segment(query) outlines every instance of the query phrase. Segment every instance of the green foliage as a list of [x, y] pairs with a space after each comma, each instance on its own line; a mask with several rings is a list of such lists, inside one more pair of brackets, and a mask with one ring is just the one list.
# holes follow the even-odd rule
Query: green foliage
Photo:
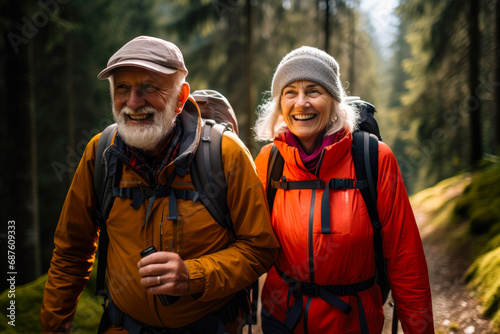
[[471, 287], [482, 297], [480, 299], [484, 307], [484, 312], [485, 316], [492, 318], [496, 326], [500, 328], [500, 248], [498, 247], [486, 253], [474, 261], [473, 265], [469, 269], [466, 274], [466, 279]]
[[[493, 126], [495, 122], [493, 87], [493, 72], [497, 63], [494, 55], [496, 36], [493, 25], [486, 22], [494, 22], [494, 7], [496, 2], [480, 2], [478, 19], [471, 16], [471, 4], [477, 2], [461, 0], [431, 1], [427, 0], [405, 0], [400, 2], [397, 12], [401, 20], [400, 27], [400, 35], [396, 42], [398, 48], [395, 78], [390, 103], [394, 108], [391, 112], [400, 114], [397, 123], [399, 131], [390, 129], [389, 143], [395, 142], [394, 151], [405, 168], [404, 178], [412, 193], [428, 187], [465, 169], [476, 167], [477, 153], [481, 154], [481, 142], [484, 147], [484, 152], [494, 153], [492, 142], [495, 137]], [[489, 220], [485, 213], [477, 216], [478, 221]], [[403, 77], [399, 72], [401, 65], [409, 77]], [[470, 28], [475, 27], [476, 19], [480, 20], [479, 31]], [[409, 140], [398, 141], [405, 133]], [[478, 114], [481, 118], [478, 122], [474, 121]], [[481, 39], [481, 47], [475, 44]], [[401, 89], [404, 82], [406, 89]], [[402, 108], [397, 108], [400, 101]]]
[[[460, 174], [454, 177], [446, 179], [438, 183], [434, 186], [421, 191], [411, 197], [411, 202], [419, 207], [419, 210], [431, 215], [435, 218], [438, 212], [443, 210], [443, 207], [446, 207], [450, 204], [455, 204], [462, 193], [462, 189], [467, 188], [470, 183], [470, 174]], [[450, 215], [443, 218], [445, 219], [437, 221], [437, 225], [441, 226], [446, 224], [449, 221]], [[431, 221], [435, 222], [436, 218]], [[452, 209], [450, 213], [454, 212]]]
[[15, 328], [7, 323], [10, 319], [4, 316], [1, 317], [0, 328], [0, 332], [5, 333], [36, 333], [41, 331], [40, 322], [40, 311], [42, 303], [43, 291], [47, 275], [45, 275], [32, 282], [22, 286], [17, 286], [15, 290], [15, 297], [10, 298], [10, 290], [5, 290], [0, 296], [0, 308], [5, 311], [10, 305], [11, 301], [15, 301]]
[[[494, 223], [486, 228], [487, 224], [481, 225], [488, 232], [481, 235], [477, 233], [475, 225], [478, 221], [473, 221], [476, 212], [485, 212], [484, 208], [488, 203], [490, 208], [500, 206], [499, 198], [500, 178], [500, 163], [484, 166], [484, 169], [473, 174], [463, 173], [451, 178], [443, 180], [434, 186], [421, 191], [410, 198], [413, 206], [418, 208], [418, 212], [428, 217], [432, 217], [421, 232], [423, 238], [443, 243], [448, 251], [455, 251], [459, 246], [462, 255], [472, 263], [464, 275], [469, 287], [475, 291], [484, 308], [484, 315], [492, 319], [497, 330], [500, 330], [500, 216], [496, 210], [490, 210], [497, 213], [495, 217], [487, 220]], [[449, 331], [460, 330], [454, 324], [450, 324]]]
[[[18, 333], [38, 333], [41, 331], [40, 320], [40, 313], [47, 274], [44, 274], [34, 281], [24, 285], [15, 287], [15, 297], [9, 296], [9, 290], [5, 290], [0, 296], [0, 309], [5, 310], [9, 307], [11, 300], [15, 300], [15, 327], [8, 324], [9, 318], [2, 316], [0, 323], [0, 332], [5, 334]], [[72, 327], [72, 333], [77, 334], [92, 334], [96, 333], [102, 314], [102, 307], [98, 298], [94, 296], [95, 282], [95, 278], [91, 278], [80, 298]]]
[[500, 329], [500, 209], [500, 162], [486, 167], [483, 171], [475, 174], [471, 183], [467, 186], [462, 195], [458, 200], [454, 210], [455, 215], [462, 220], [467, 220], [469, 225], [470, 237], [475, 239], [477, 244], [484, 245], [478, 248], [476, 258], [465, 274], [465, 278], [469, 285], [480, 296], [480, 300], [484, 307], [484, 315], [492, 319], [496, 327]]
[[497, 231], [500, 225], [500, 163], [489, 167], [486, 171], [475, 176], [471, 184], [467, 187], [459, 200], [455, 208], [455, 213], [464, 219], [468, 219], [470, 226], [470, 231], [475, 234], [483, 234], [487, 233], [491, 230]]
[[482, 247], [481, 254], [483, 254], [487, 253], [498, 248], [500, 248], [500, 230], [497, 228], [493, 229], [492, 230], [492, 235], [496, 235], [494, 237], [489, 239], [489, 240], [483, 248]]
[[449, 326], [449, 330], [454, 333], [456, 333], [460, 331], [460, 325], [457, 323], [450, 323]]

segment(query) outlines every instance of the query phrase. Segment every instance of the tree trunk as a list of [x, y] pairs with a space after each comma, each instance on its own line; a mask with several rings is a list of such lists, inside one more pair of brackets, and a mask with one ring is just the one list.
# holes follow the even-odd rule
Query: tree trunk
[[325, 36], [324, 43], [324, 51], [329, 54], [330, 42], [330, 0], [326, 0], [325, 16], [324, 27]]
[[317, 31], [316, 35], [316, 39], [315, 41], [317, 46], [321, 45], [321, 39], [323, 28], [322, 30], [321, 23], [320, 25], [322, 15], [320, 7], [321, 0], [316, 0], [316, 22], [318, 22], [319, 23], [315, 25], [316, 32]]
[[255, 88], [253, 82], [253, 68], [254, 56], [253, 33], [253, 20], [251, 0], [247, 0], [246, 5], [245, 14], [247, 23], [246, 28], [246, 47], [247, 45], [246, 54], [247, 59], [246, 70], [247, 73], [246, 78], [247, 106], [246, 104], [248, 118], [246, 143], [248, 148], [252, 154], [255, 154], [254, 142], [252, 132], [256, 117], [255, 114]]
[[496, 58], [495, 81], [497, 84], [495, 88], [495, 96], [496, 110], [495, 133], [495, 145], [494, 150], [495, 154], [500, 155], [500, 83], [500, 65], [500, 0], [497, 0], [496, 3], [496, 36]]
[[[67, 127], [68, 143], [69, 147], [76, 150], [75, 127], [75, 119], [73, 83], [73, 46], [72, 37], [68, 35], [66, 45], [66, 52], [65, 56], [66, 68], [65, 78], [66, 83], [67, 115]], [[76, 167], [72, 167], [71, 175], [68, 179], [70, 183], [72, 179], [76, 168]]]
[[38, 186], [38, 144], [36, 114], [35, 81], [34, 48], [34, 42], [29, 45], [29, 79], [30, 93], [29, 104], [31, 137], [31, 148], [30, 152], [31, 158], [30, 164], [31, 180], [31, 188], [33, 211], [33, 255], [31, 268], [34, 272], [35, 279], [42, 274], [42, 260], [41, 245], [39, 205]]
[[[10, 249], [15, 260], [2, 273], [14, 277], [16, 286], [30, 282], [41, 275], [41, 258], [39, 230], [37, 167], [37, 144], [35, 110], [34, 63], [35, 36], [27, 36], [15, 26], [11, 26], [9, 31], [4, 34], [4, 43], [6, 51], [4, 55], [5, 105], [5, 123], [9, 125], [3, 129], [5, 133], [5, 151], [2, 164], [6, 171], [3, 184], [8, 190], [8, 197], [5, 201], [2, 211], [6, 216], [2, 223], [3, 229], [2, 234], [7, 233], [16, 238], [11, 240], [16, 248]], [[25, 4], [21, 1], [10, 1], [4, 7], [3, 15], [15, 21], [28, 16]], [[17, 44], [12, 42], [12, 33], [24, 41]], [[7, 229], [7, 223], [15, 227]], [[6, 260], [3, 265], [8, 265]]]
[[356, 64], [355, 57], [356, 44], [355, 46], [356, 32], [356, 4], [354, 3], [352, 8], [348, 9], [350, 12], [350, 29], [349, 62], [349, 87], [350, 95], [357, 95], [356, 86], [355, 68]]
[[232, 63], [227, 68], [227, 76], [226, 85], [227, 97], [231, 104], [238, 118], [239, 136], [247, 146], [247, 139], [250, 135], [248, 131], [251, 127], [248, 115], [248, 94], [246, 77], [247, 75], [247, 63], [248, 59], [246, 54], [247, 50], [246, 42], [247, 34], [245, 23], [244, 21], [246, 13], [244, 8], [236, 7], [224, 17], [227, 19], [228, 26], [226, 31], [227, 49], [226, 47], [227, 59]]
[[470, 67], [469, 80], [469, 88], [470, 92], [469, 103], [470, 124], [471, 132], [471, 167], [477, 167], [483, 155], [482, 146], [481, 113], [481, 101], [477, 96], [476, 91], [480, 84], [479, 78], [480, 74], [480, 33], [478, 24], [479, 16], [479, 3], [475, 0], [470, 0], [469, 21], [469, 38], [470, 42], [469, 53], [469, 63]]

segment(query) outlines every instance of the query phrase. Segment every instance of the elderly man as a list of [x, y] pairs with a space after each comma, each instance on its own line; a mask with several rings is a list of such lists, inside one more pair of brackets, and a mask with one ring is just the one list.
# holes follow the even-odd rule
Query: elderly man
[[[235, 333], [242, 327], [235, 295], [269, 269], [279, 247], [272, 231], [264, 192], [251, 157], [234, 133], [225, 132], [221, 144], [221, 157], [227, 184], [227, 203], [234, 226], [234, 235], [216, 222], [200, 202], [158, 196], [131, 207], [131, 198], [117, 196], [106, 221], [109, 244], [107, 248], [107, 283], [110, 295], [106, 333]], [[159, 186], [176, 189], [193, 189], [189, 166], [200, 141], [201, 117], [195, 102], [189, 97], [190, 87], [184, 80], [188, 72], [180, 50], [172, 43], [154, 37], [140, 36], [127, 43], [111, 57], [106, 68], [98, 75], [98, 79], [109, 79], [114, 116], [118, 129], [108, 153], [117, 157], [121, 163], [119, 188], [154, 189]], [[54, 238], [55, 246], [45, 290], [41, 314], [42, 332], [61, 333], [70, 330], [79, 297], [89, 278], [95, 255], [99, 230], [93, 221], [96, 205], [93, 183], [95, 157], [99, 134], [87, 146], [65, 201]], [[153, 245], [158, 251], [141, 259], [141, 252]], [[164, 295], [176, 297], [170, 305], [161, 302]], [[170, 214], [173, 207], [178, 211], [174, 220]]]

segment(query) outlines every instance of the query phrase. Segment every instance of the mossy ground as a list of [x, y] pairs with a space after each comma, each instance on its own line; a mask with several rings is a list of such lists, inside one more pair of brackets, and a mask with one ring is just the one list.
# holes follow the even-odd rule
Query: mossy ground
[[484, 316], [492, 320], [496, 332], [500, 332], [500, 163], [488, 165], [481, 170], [472, 174], [462, 174], [439, 183], [435, 186], [424, 190], [411, 197], [413, 206], [418, 206], [419, 210], [431, 218], [422, 231], [422, 236], [445, 244], [450, 253], [466, 249], [468, 252], [460, 255], [472, 263], [464, 274], [464, 278], [468, 285], [477, 295], [483, 307]]
[[[7, 289], [0, 296], [0, 309], [5, 310], [9, 306], [10, 300], [15, 300], [15, 326], [8, 325], [9, 318], [2, 316], [0, 322], [0, 333], [10, 334], [13, 333], [41, 333], [40, 314], [45, 283], [47, 279], [47, 273], [34, 281], [22, 286], [16, 287], [15, 294], [15, 298], [9, 298]], [[97, 298], [94, 294], [95, 284], [95, 278], [91, 278], [79, 301], [73, 324], [71, 333], [76, 334], [95, 334], [102, 314], [101, 297]]]
[[492, 319], [496, 328], [500, 330], [500, 164], [496, 163], [474, 177], [471, 183], [466, 189], [457, 204], [456, 211], [457, 215], [469, 220], [469, 229], [471, 236], [476, 238], [480, 241], [474, 251], [475, 260], [466, 273], [465, 278], [471, 288], [477, 293], [484, 308], [484, 315]]

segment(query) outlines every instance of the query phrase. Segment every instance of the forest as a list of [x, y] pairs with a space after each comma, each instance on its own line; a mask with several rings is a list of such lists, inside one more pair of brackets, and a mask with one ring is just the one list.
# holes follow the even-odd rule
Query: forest
[[[460, 172], [477, 170], [489, 162], [496, 162], [500, 153], [500, 1], [454, 0], [402, 0], [375, 15], [361, 8], [364, 0], [142, 0], [64, 0], [16, 1], [0, 0], [1, 62], [0, 90], [4, 122], [0, 123], [2, 196], [0, 243], [2, 247], [2, 291], [7, 288], [7, 223], [15, 220], [17, 285], [28, 283], [47, 272], [53, 248], [53, 235], [62, 205], [77, 165], [88, 141], [113, 121], [112, 117], [108, 83], [95, 78], [111, 55], [130, 39], [140, 35], [156, 36], [174, 42], [182, 50], [189, 72], [187, 79], [193, 91], [197, 89], [215, 89], [228, 98], [238, 118], [240, 136], [255, 157], [263, 143], [254, 141], [252, 130], [259, 104], [268, 96], [273, 72], [282, 57], [291, 50], [302, 45], [314, 46], [325, 50], [337, 59], [340, 65], [341, 79], [349, 96], [358, 96], [375, 105], [383, 139], [395, 153], [409, 193], [414, 194]], [[394, 35], [381, 36], [375, 34], [377, 26], [393, 17]]]

